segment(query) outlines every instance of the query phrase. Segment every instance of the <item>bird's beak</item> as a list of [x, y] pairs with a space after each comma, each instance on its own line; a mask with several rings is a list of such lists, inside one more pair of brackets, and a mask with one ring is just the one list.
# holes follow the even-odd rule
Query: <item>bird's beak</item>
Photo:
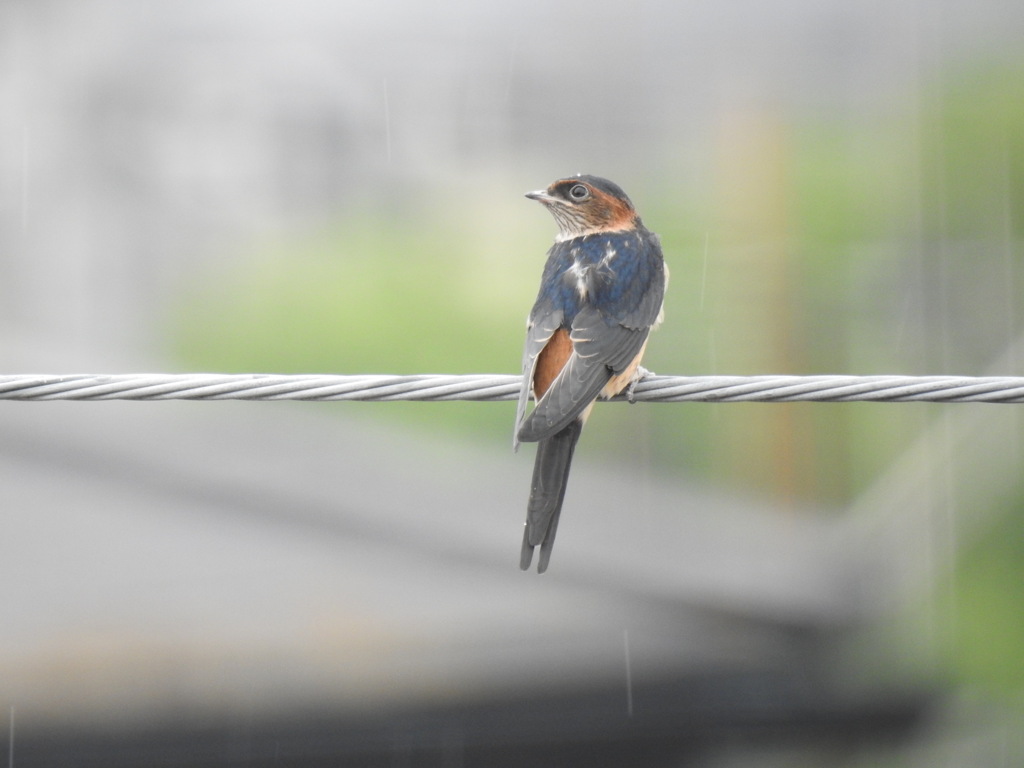
[[546, 190], [537, 190], [526, 193], [525, 196], [530, 199], [538, 201], [542, 203], [549, 203], [554, 201], [554, 198], [549, 195]]

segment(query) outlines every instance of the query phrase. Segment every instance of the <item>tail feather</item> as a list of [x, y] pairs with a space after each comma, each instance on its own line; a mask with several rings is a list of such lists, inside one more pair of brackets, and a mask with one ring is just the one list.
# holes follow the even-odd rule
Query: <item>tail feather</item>
[[535, 462], [522, 548], [520, 565], [523, 570], [529, 569], [532, 560], [534, 548], [539, 545], [541, 549], [537, 572], [543, 573], [548, 566], [567, 484], [573, 453], [583, 427], [583, 419], [576, 419], [553, 436], [539, 441]]

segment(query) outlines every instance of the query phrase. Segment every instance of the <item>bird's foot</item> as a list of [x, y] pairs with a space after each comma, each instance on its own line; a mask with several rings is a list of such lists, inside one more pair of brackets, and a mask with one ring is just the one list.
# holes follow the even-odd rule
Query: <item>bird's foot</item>
[[633, 376], [631, 381], [626, 390], [626, 395], [627, 401], [631, 404], [635, 403], [635, 390], [637, 385], [644, 379], [654, 374], [652, 372], [642, 366], [638, 366]]

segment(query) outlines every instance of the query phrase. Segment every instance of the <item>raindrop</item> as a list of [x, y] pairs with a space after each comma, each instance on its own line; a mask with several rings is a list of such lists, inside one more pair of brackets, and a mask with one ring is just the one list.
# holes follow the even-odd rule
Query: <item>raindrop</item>
[[510, 99], [513, 81], [517, 62], [519, 47], [519, 34], [515, 33], [511, 43], [508, 61], [508, 68], [505, 86], [504, 100], [507, 105]]
[[625, 662], [626, 692], [627, 716], [633, 718], [633, 689], [631, 667], [631, 658], [628, 629], [624, 629], [623, 634]]
[[386, 76], [383, 80], [383, 96], [384, 118], [385, 137], [386, 147], [386, 158], [389, 166], [392, 161], [391, 133], [390, 122], [390, 113], [388, 89], [388, 84]]
[[699, 311], [703, 314], [705, 306], [705, 293], [707, 278], [709, 247], [709, 240], [710, 234], [706, 232], [705, 237], [702, 269], [699, 307]]
[[28, 206], [29, 189], [29, 130], [27, 124], [23, 125], [22, 136], [22, 158], [21, 203], [21, 223], [23, 231], [28, 229], [29, 205]]

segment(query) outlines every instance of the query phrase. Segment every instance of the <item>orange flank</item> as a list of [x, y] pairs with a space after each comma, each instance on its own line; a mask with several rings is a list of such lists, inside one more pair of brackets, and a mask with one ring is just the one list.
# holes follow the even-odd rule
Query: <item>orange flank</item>
[[567, 330], [559, 327], [554, 333], [548, 342], [538, 355], [533, 380], [534, 397], [539, 400], [543, 396], [569, 359], [573, 351], [573, 345]]

